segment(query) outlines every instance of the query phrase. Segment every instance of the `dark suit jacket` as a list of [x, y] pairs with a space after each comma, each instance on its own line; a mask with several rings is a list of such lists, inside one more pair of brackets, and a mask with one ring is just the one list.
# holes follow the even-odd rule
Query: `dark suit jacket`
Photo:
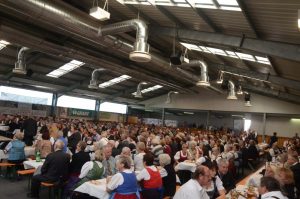
[[41, 174], [45, 177], [49, 179], [51, 181], [57, 181], [61, 179], [67, 179], [70, 161], [70, 156], [62, 151], [63, 150], [61, 150], [51, 153], [47, 156], [45, 161], [41, 169]]
[[89, 161], [90, 161], [90, 157], [89, 153], [83, 151], [79, 151], [81, 152], [75, 153], [72, 157], [72, 161], [70, 165], [70, 174], [80, 174], [81, 169], [84, 164]]
[[220, 177], [220, 178], [226, 191], [227, 194], [230, 190], [235, 188], [235, 181], [232, 174], [228, 171], [226, 175], [221, 176], [218, 171], [217, 175]]
[[80, 132], [76, 132], [74, 133], [70, 136], [68, 138], [68, 145], [70, 149], [72, 152], [73, 153], [75, 153], [76, 147], [79, 141], [81, 141], [81, 136]]
[[29, 118], [25, 120], [23, 124], [22, 129], [24, 129], [24, 137], [28, 137], [35, 136], [37, 132], [37, 123], [34, 119], [30, 118]]
[[300, 163], [298, 162], [297, 164], [290, 167], [290, 168], [292, 171], [294, 175], [294, 179], [297, 190], [297, 196], [300, 197]]

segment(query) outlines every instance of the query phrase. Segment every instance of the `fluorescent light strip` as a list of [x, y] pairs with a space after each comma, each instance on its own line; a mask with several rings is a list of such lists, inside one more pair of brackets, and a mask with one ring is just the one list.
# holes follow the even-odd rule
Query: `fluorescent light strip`
[[100, 89], [101, 88], [105, 88], [111, 86], [115, 84], [117, 84], [131, 78], [131, 76], [126, 75], [122, 75], [122, 76], [115, 78], [103, 83], [99, 84]]
[[[153, 86], [142, 90], [141, 89], [141, 93], [144, 93], [151, 92], [158, 89], [162, 88], [164, 86], [158, 85]], [[133, 93], [132, 94], [132, 95], [136, 95], [136, 92], [135, 92]]]
[[63, 75], [72, 71], [77, 68], [78, 68], [83, 65], [86, 64], [80, 61], [74, 60], [71, 61], [63, 65], [59, 68], [55, 70], [52, 71], [45, 76], [47, 76], [55, 78], [58, 78]]
[[226, 10], [237, 11], [241, 11], [241, 9], [238, 4], [236, 0], [217, 0], [218, 4], [215, 4], [213, 0], [163, 0], [148, 0], [144, 1], [138, 0], [116, 0], [120, 3], [124, 5], [125, 4], [130, 4], [147, 5], [154, 6], [158, 5], [163, 6], [168, 6], [185, 7], [200, 8], [215, 9]]
[[229, 57], [251, 61], [264, 64], [271, 65], [271, 64], [268, 58], [264, 57], [256, 56], [249, 54], [231, 51], [225, 50], [220, 49], [216, 48], [201, 46], [199, 46], [192, 44], [180, 42], [183, 46], [190, 50], [193, 50], [207, 53], [220, 55]]
[[4, 40], [0, 40], [0, 50], [1, 50], [6, 47], [6, 46], [10, 44], [10, 43]]

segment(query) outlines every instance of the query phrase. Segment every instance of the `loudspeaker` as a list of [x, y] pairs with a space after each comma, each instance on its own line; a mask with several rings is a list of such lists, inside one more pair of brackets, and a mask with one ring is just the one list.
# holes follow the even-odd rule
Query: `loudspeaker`
[[245, 94], [245, 98], [244, 96], [245, 101], [250, 101], [251, 95], [249, 93]]
[[180, 50], [174, 53], [170, 56], [170, 62], [174, 65], [181, 65], [183, 60], [182, 51]]
[[26, 75], [26, 76], [31, 77], [33, 74], [34, 73], [32, 69], [28, 69]]

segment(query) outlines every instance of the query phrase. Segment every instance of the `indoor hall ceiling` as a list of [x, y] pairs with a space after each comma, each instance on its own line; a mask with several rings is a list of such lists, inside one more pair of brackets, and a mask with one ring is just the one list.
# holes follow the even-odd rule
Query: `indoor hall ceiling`
[[[128, 53], [120, 52], [117, 46], [103, 46], [101, 37], [95, 40], [78, 35], [66, 30], [59, 24], [55, 25], [48, 21], [38, 19], [39, 13], [34, 19], [22, 12], [22, 7], [15, 9], [13, 5], [25, 2], [21, 0], [12, 0], [8, 1], [0, 0], [0, 16], [1, 20], [0, 37], [11, 39], [12, 44], [0, 50], [0, 63], [1, 83], [9, 85], [31, 87], [42, 90], [73, 95], [79, 95], [122, 102], [135, 103], [174, 91], [200, 93], [203, 88], [196, 88], [194, 80], [181, 74], [169, 65], [169, 57], [172, 52], [174, 36], [176, 41], [176, 51], [184, 48], [179, 42], [183, 42], [201, 46], [268, 58], [271, 64], [264, 64], [253, 61], [225, 56], [216, 53], [192, 50], [188, 50], [187, 54], [190, 60], [203, 60], [207, 63], [212, 92], [225, 92], [214, 81], [218, 78], [219, 70], [229, 71], [243, 76], [226, 75], [225, 79], [233, 80], [235, 84], [240, 84], [248, 91], [257, 93], [296, 103], [300, 103], [300, 78], [299, 74], [300, 60], [300, 34], [297, 24], [298, 9], [300, 9], [300, 1], [296, 0], [277, 1], [269, 0], [237, 0], [240, 11], [217, 9], [135, 4], [122, 4], [115, 0], [108, 0], [108, 9], [111, 14], [111, 19], [103, 22], [97, 21], [88, 15], [89, 10], [93, 5], [93, 0], [86, 0], [42, 1], [62, 5], [67, 8], [73, 8], [75, 14], [83, 16], [93, 24], [106, 25], [139, 17], [147, 23], [149, 30], [150, 53], [161, 56], [163, 64], [132, 62], [128, 57]], [[96, 90], [89, 89], [88, 86], [92, 71], [96, 68], [105, 68], [99, 75], [99, 84], [124, 74], [132, 76], [132, 78], [109, 87]], [[11, 72], [16, 61], [18, 52], [23, 45], [31, 48], [30, 52], [26, 53], [27, 68], [33, 71], [32, 76], [15, 75]], [[84, 61], [84, 65], [58, 78], [47, 77], [46, 74], [75, 58]], [[132, 94], [141, 80], [149, 83], [142, 86], [143, 89], [160, 84], [163, 88], [143, 94], [143, 99], [134, 98]], [[113, 35], [132, 44], [135, 40], [135, 31]], [[200, 76], [200, 67], [193, 67], [185, 69], [195, 75]], [[244, 77], [245, 76], [265, 80], [265, 83]], [[105, 1], [98, 1], [101, 7]]]

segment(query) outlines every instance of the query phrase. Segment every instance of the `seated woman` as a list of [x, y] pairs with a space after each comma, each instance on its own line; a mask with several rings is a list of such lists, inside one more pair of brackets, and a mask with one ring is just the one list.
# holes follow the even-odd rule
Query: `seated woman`
[[164, 191], [164, 195], [162, 196], [166, 197], [167, 196], [172, 197], [175, 195], [176, 189], [176, 174], [173, 166], [171, 163], [171, 159], [169, 155], [165, 153], [166, 154], [160, 154], [159, 157], [159, 161], [160, 165], [162, 168], [160, 171], [161, 176], [162, 178]]
[[101, 162], [102, 162], [103, 158], [103, 152], [102, 150], [98, 150], [96, 151], [95, 152], [95, 160], [87, 162], [82, 166], [81, 171], [79, 176], [80, 180], [79, 181], [76, 185], [75, 187], [77, 188], [78, 187], [84, 183], [91, 180], [95, 180], [103, 178], [104, 168]]
[[190, 141], [189, 144], [189, 150], [188, 148], [189, 153], [191, 156], [191, 160], [196, 161], [200, 156], [199, 152], [197, 148], [197, 143], [194, 141]]
[[142, 191], [141, 194], [143, 199], [158, 199], [162, 198], [162, 179], [160, 175], [160, 173], [156, 166], [154, 166], [154, 156], [150, 153], [146, 153], [143, 158], [144, 166], [144, 168], [136, 177], [139, 182], [141, 182], [142, 187]]
[[42, 140], [37, 140], [36, 144], [35, 145], [35, 150], [36, 152], [39, 151], [41, 155], [41, 158], [46, 158], [46, 157], [50, 152], [51, 154], [52, 147], [52, 143], [50, 141], [50, 135], [48, 129], [45, 129], [42, 134]]
[[225, 199], [225, 196], [226, 192], [222, 182], [220, 178], [216, 175], [217, 171], [218, 170], [217, 165], [215, 162], [207, 161], [202, 164], [202, 165], [206, 166], [210, 169], [211, 179], [207, 185], [203, 187], [205, 190], [210, 199]]
[[119, 172], [113, 176], [107, 178], [107, 192], [112, 193], [111, 199], [135, 199], [139, 198], [138, 186], [136, 178], [135, 173], [130, 170], [131, 166], [131, 161], [130, 157], [122, 155], [120, 155], [116, 163], [116, 166]]
[[23, 138], [23, 133], [18, 132], [18, 133], [15, 134], [13, 139], [5, 148], [4, 152], [7, 153], [8, 153], [8, 162], [11, 163], [17, 164], [22, 163], [25, 159], [25, 153], [24, 149], [25, 147], [25, 143], [22, 141], [21, 141]]
[[177, 163], [182, 162], [186, 160], [191, 159], [191, 156], [188, 150], [188, 148], [187, 144], [182, 144], [182, 150], [178, 151], [175, 155], [174, 158], [176, 162]]

